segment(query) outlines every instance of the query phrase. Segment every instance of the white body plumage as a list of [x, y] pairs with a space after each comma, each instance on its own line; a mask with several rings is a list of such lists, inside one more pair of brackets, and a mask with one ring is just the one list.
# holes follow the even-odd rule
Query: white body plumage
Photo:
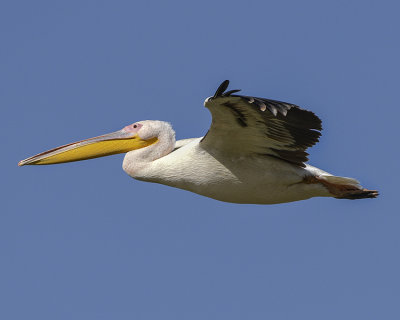
[[[162, 134], [159, 138], [157, 143], [144, 149], [132, 151], [126, 154], [123, 163], [123, 168], [128, 175], [139, 180], [158, 183], [186, 190], [221, 201], [237, 203], [271, 204], [301, 200], [317, 196], [332, 196], [322, 184], [303, 184], [304, 177], [311, 174], [310, 167], [300, 168], [270, 157], [234, 156], [228, 157], [217, 150], [206, 150], [200, 145], [201, 138], [186, 139], [175, 142], [173, 129], [168, 123], [157, 121], [142, 121], [144, 127], [149, 127], [151, 122], [152, 132], [156, 131], [155, 126], [162, 128]], [[318, 172], [328, 174], [319, 169], [313, 168], [314, 173]], [[165, 150], [166, 155], [160, 154], [160, 150]], [[176, 144], [178, 147], [174, 152]]]

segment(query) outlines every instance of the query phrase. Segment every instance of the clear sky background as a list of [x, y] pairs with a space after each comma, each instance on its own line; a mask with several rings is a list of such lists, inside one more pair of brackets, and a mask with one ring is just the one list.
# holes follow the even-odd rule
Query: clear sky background
[[[0, 313], [0, 319], [86, 319], [200, 320], [209, 319], [333, 319], [400, 319], [400, 222], [398, 185], [399, 149], [399, 5], [396, 1], [241, 1], [3, 1], [0, 6], [0, 94], [1, 118]], [[224, 203], [165, 186], [134, 181], [121, 168], [123, 155], [55, 166], [17, 167], [18, 160], [59, 145], [117, 130], [128, 124], [144, 119], [165, 120], [173, 124], [179, 138], [203, 136], [208, 128], [212, 117], [202, 103], [224, 79], [231, 79], [231, 89], [240, 88], [246, 94], [292, 102], [315, 112], [323, 121], [324, 130], [320, 143], [310, 150], [310, 163], [334, 174], [358, 178], [364, 186], [381, 192], [379, 199], [353, 201], [322, 198], [274, 206], [240, 205]]]

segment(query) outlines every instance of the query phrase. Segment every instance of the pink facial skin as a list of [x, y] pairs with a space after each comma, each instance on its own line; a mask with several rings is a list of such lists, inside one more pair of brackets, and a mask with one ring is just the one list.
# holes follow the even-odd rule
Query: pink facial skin
[[125, 132], [136, 133], [140, 130], [143, 125], [139, 123], [135, 123], [130, 125], [129, 125], [123, 128], [123, 129]]

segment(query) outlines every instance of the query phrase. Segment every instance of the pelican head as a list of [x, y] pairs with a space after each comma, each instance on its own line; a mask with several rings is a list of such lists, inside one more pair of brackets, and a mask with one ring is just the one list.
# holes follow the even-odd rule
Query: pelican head
[[118, 131], [68, 144], [40, 153], [19, 162], [18, 166], [31, 165], [42, 165], [53, 164], [77, 161], [89, 159], [127, 152], [139, 149], [155, 144], [158, 140], [158, 135], [157, 130], [154, 130], [158, 121], [151, 121], [147, 120], [134, 123], [125, 127]]

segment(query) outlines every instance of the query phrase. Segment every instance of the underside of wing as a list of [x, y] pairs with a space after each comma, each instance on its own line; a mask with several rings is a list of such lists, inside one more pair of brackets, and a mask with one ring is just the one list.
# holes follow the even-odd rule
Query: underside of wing
[[238, 156], [271, 156], [291, 163], [298, 166], [304, 167], [308, 154], [305, 150], [318, 142], [322, 130], [321, 121], [313, 112], [304, 110], [293, 104], [267, 99], [233, 94], [240, 90], [233, 90], [225, 92], [229, 84], [227, 79], [219, 87], [213, 97], [207, 98], [205, 104], [212, 114], [212, 124], [207, 134], [201, 142], [202, 147], [210, 149], [217, 149], [221, 152]]

